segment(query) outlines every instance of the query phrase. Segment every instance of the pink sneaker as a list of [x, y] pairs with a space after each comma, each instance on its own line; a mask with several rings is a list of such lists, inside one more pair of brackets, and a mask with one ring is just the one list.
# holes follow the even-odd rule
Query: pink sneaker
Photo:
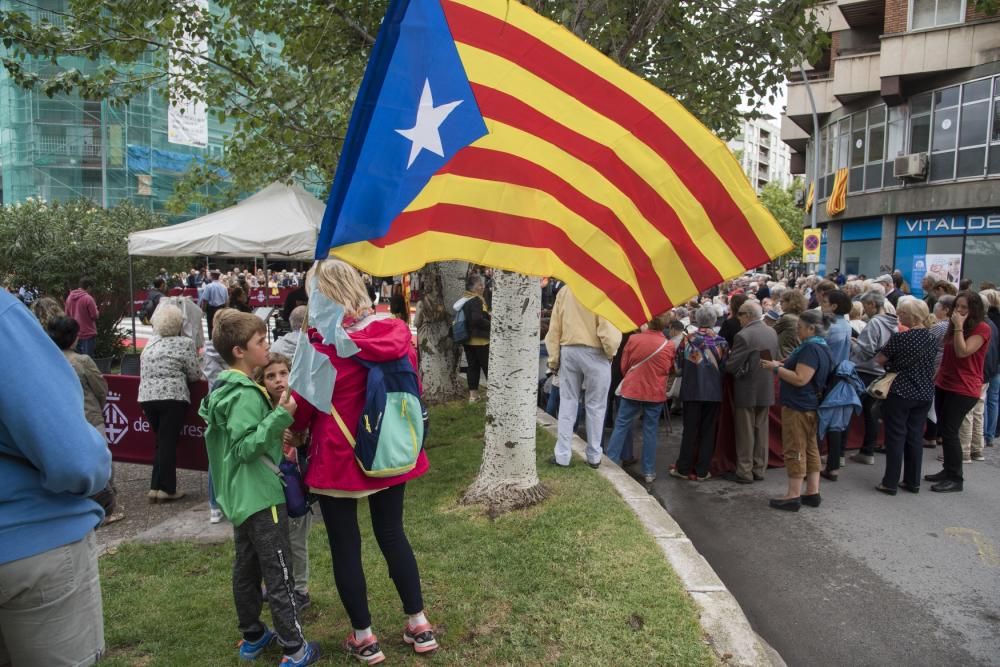
[[352, 630], [343, 644], [348, 653], [368, 665], [373, 665], [378, 664], [384, 661], [385, 657], [381, 649], [376, 636], [373, 634], [365, 640], [361, 641], [357, 640]]
[[420, 625], [411, 627], [408, 623], [404, 629], [403, 639], [406, 644], [412, 645], [416, 653], [420, 654], [432, 652], [438, 649], [438, 644], [436, 640], [433, 628], [428, 622]]

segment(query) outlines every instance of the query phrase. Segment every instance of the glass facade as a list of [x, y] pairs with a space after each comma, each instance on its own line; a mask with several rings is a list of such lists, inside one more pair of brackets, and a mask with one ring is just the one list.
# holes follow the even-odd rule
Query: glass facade
[[963, 278], [970, 279], [976, 289], [983, 280], [1000, 284], [1000, 266], [997, 261], [1000, 256], [1000, 210], [982, 210], [978, 211], [934, 213], [900, 216], [897, 220], [897, 235], [894, 258], [896, 268], [901, 270], [916, 294], [920, 296], [919, 284], [925, 271], [935, 271], [945, 274], [956, 284]]
[[[207, 149], [169, 143], [167, 137], [167, 103], [161, 90], [151, 90], [132, 99], [128, 105], [114, 108], [101, 102], [84, 100], [74, 95], [58, 94], [51, 98], [41, 93], [23, 89], [10, 80], [6, 71], [0, 68], [0, 176], [2, 180], [2, 204], [11, 204], [33, 196], [53, 201], [85, 197], [110, 206], [124, 199], [162, 213], [176, 182], [192, 163], [210, 156], [220, 156], [230, 128], [209, 117]], [[58, 12], [68, 9], [68, 0], [41, 0], [37, 6], [0, 0], [0, 8], [26, 12], [35, 20], [60, 25], [63, 19]], [[29, 63], [29, 67], [46, 75], [72, 68], [93, 73], [96, 64], [82, 58], [60, 58], [56, 65], [43, 60]], [[192, 206], [180, 220], [202, 213], [201, 208]]]
[[893, 178], [893, 159], [901, 154], [926, 152], [929, 158], [928, 182], [935, 183], [1000, 175], [1000, 75], [947, 87], [912, 96], [906, 105], [891, 107], [880, 104], [837, 120], [821, 128], [822, 151], [821, 155], [820, 200], [829, 198], [836, 170], [849, 167], [848, 193], [858, 193], [902, 186], [902, 181]]

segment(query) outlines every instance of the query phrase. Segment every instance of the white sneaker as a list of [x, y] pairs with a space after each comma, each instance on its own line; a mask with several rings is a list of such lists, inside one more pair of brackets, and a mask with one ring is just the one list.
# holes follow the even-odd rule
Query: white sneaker
[[223, 515], [221, 509], [210, 509], [210, 515], [209, 522], [212, 524], [217, 524], [222, 521]]

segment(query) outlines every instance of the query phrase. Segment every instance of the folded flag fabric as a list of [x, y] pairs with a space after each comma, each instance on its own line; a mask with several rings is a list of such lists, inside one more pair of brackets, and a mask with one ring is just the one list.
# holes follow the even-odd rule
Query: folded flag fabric
[[849, 172], [849, 168], [841, 168], [836, 172], [830, 197], [827, 201], [827, 215], [834, 216], [838, 215], [846, 210], [847, 187]]
[[789, 251], [793, 245], [757, 197], [729, 149], [670, 96], [622, 68], [565, 29], [512, 0], [393, 0], [380, 30], [353, 113], [318, 240], [317, 259], [332, 254], [375, 276], [414, 271], [428, 262], [455, 259], [564, 280], [587, 307], [627, 331], [712, 285]]

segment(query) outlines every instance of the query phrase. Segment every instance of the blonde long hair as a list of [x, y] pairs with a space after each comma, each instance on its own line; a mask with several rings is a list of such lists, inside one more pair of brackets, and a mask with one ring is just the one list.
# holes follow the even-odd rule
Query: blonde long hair
[[344, 306], [346, 314], [353, 317], [357, 317], [364, 312], [371, 309], [371, 300], [360, 273], [354, 268], [341, 260], [333, 259], [328, 259], [315, 262], [308, 272], [305, 282], [307, 289], [311, 289], [312, 281], [315, 276], [318, 289], [327, 297]]

